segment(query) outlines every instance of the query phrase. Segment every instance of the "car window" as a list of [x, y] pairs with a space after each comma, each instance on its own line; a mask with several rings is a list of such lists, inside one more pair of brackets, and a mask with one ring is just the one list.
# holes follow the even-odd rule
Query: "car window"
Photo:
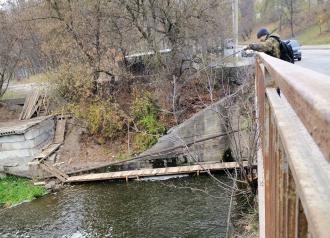
[[290, 43], [291, 46], [295, 47], [299, 47], [299, 45], [297, 41], [293, 40], [291, 40]]

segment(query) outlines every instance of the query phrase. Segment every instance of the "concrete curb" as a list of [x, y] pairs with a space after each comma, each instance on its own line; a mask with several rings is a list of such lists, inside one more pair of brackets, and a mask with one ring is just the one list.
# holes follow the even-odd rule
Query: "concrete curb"
[[302, 46], [301, 49], [304, 50], [330, 50], [330, 45], [304, 45], [306, 46]]

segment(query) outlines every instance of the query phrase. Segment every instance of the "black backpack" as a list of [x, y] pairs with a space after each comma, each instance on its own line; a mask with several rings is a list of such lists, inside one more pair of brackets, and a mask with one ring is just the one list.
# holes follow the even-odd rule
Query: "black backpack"
[[280, 50], [280, 59], [294, 64], [294, 55], [292, 47], [289, 43], [291, 42], [289, 41], [282, 41], [279, 37], [275, 36], [269, 36], [275, 39], [279, 42]]

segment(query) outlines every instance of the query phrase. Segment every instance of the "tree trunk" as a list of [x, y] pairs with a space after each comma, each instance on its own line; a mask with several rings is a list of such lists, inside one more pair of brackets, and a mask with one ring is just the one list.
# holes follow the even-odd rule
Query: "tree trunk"
[[279, 19], [279, 32], [281, 35], [282, 28], [282, 24], [283, 18], [282, 20], [283, 16], [282, 18], [283, 10], [283, 5], [281, 0], [280, 2], [280, 7], [279, 5], [280, 10], [279, 8], [280, 12]]
[[94, 72], [93, 79], [92, 91], [93, 95], [97, 95], [98, 90], [97, 83], [97, 82], [99, 78], [100, 74], [99, 70], [95, 70]]
[[294, 35], [293, 22], [293, 16], [294, 12], [293, 7], [293, 1], [295, 0], [291, 0], [290, 3], [290, 20], [291, 32], [291, 36], [293, 39]]
[[177, 101], [178, 97], [177, 92], [177, 80], [176, 80], [177, 78], [174, 74], [173, 77], [173, 84], [172, 101], [172, 112], [177, 126], [178, 122], [177, 109]]

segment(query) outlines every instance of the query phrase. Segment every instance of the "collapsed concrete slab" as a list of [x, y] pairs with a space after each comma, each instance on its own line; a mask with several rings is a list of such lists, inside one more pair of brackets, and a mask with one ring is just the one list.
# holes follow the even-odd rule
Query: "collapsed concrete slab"
[[54, 116], [44, 116], [42, 117], [35, 118], [28, 120], [20, 120], [0, 123], [0, 172], [4, 172], [24, 176], [28, 176], [28, 162], [32, 161], [35, 155], [41, 152], [41, 149], [46, 145], [52, 142], [54, 136], [55, 126]]
[[[169, 130], [167, 135], [165, 135], [159, 139], [158, 143], [140, 155], [141, 157], [145, 156], [145, 159], [168, 158], [183, 155], [189, 157], [194, 157], [193, 160], [197, 158], [200, 161], [208, 162], [209, 161], [215, 162], [216, 161], [221, 161], [223, 156], [224, 151], [228, 148], [228, 138], [224, 126], [224, 122], [220, 116], [223, 111], [223, 106], [225, 99], [223, 99], [199, 112], [192, 117], [181, 124]], [[187, 152], [185, 146], [189, 146], [189, 153]], [[202, 141], [206, 140], [202, 143], [194, 143], [197, 141]], [[169, 148], [171, 151], [164, 153]], [[179, 148], [175, 150], [171, 150], [171, 148], [175, 148]], [[217, 136], [222, 134], [224, 136]]]
[[177, 158], [183, 158], [187, 163], [202, 162], [219, 162], [221, 161], [230, 162], [235, 159], [237, 161], [244, 160], [249, 157], [249, 153], [248, 149], [251, 145], [249, 134], [244, 127], [247, 127], [245, 121], [252, 120], [252, 118], [247, 118], [243, 115], [240, 116], [241, 105], [240, 104], [242, 100], [248, 100], [245, 95], [251, 88], [248, 83], [239, 87], [236, 92], [207, 107], [182, 123], [170, 129], [167, 134], [161, 137], [155, 145], [135, 158], [142, 160], [148, 160], [152, 161], [160, 159]]

